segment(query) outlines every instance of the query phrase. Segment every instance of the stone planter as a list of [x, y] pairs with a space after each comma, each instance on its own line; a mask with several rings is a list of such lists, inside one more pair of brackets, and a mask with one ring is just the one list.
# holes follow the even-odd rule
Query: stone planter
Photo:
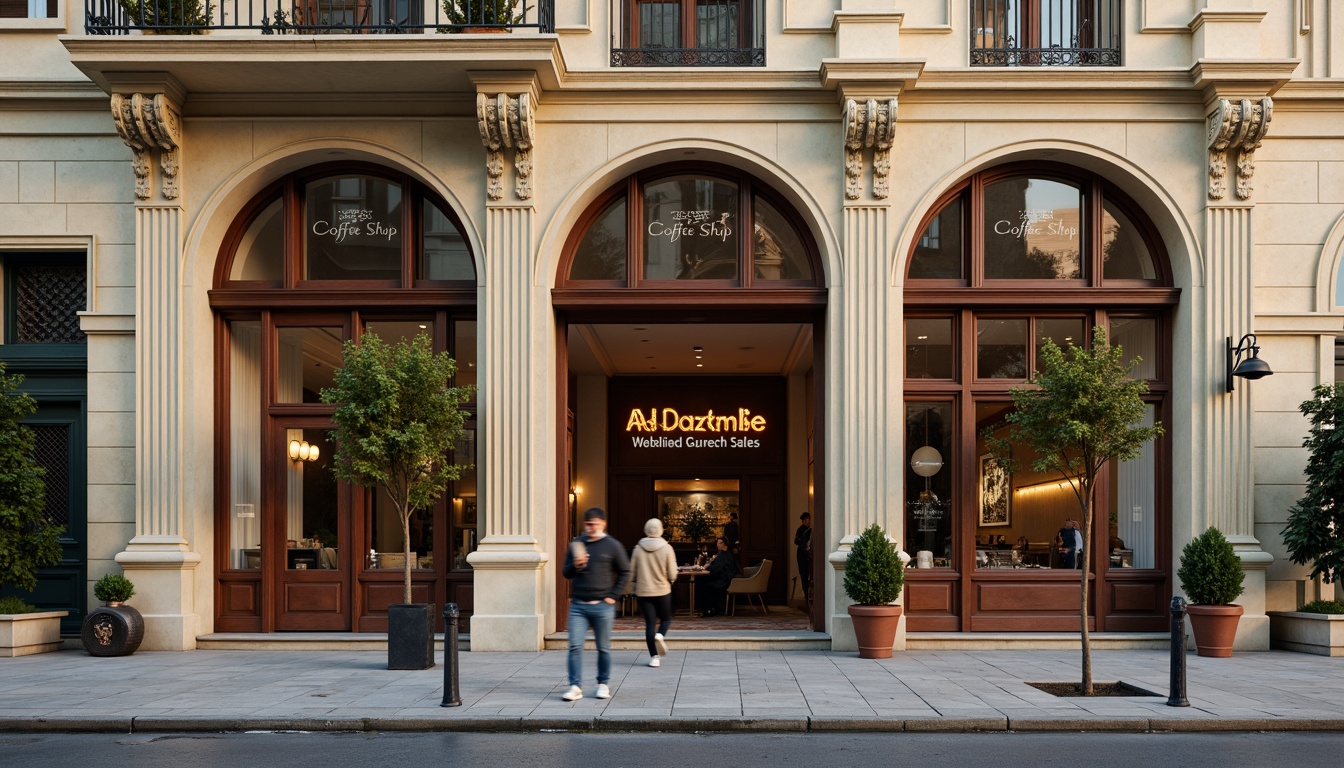
[[1245, 610], [1239, 605], [1207, 605], [1193, 604], [1187, 607], [1196, 643], [1198, 656], [1224, 658], [1231, 657], [1239, 619]]
[[1333, 657], [1344, 656], [1344, 615], [1337, 615], [1297, 612], [1269, 612], [1271, 632], [1271, 648]]
[[878, 606], [850, 605], [847, 610], [852, 620], [860, 658], [871, 659], [882, 659], [891, 658], [902, 609], [900, 605], [882, 605]]
[[429, 604], [393, 604], [388, 607], [388, 668], [400, 670], [428, 669], [435, 666], [434, 647], [434, 623], [433, 606]]
[[68, 611], [52, 611], [23, 614], [0, 614], [0, 657], [15, 657], [55, 651], [59, 649], [61, 643], [60, 632], [60, 620], [68, 615]]
[[93, 656], [108, 657], [129, 655], [139, 648], [144, 636], [145, 627], [142, 615], [133, 607], [121, 603], [109, 602], [103, 606], [92, 610], [83, 622], [81, 638], [85, 650]]

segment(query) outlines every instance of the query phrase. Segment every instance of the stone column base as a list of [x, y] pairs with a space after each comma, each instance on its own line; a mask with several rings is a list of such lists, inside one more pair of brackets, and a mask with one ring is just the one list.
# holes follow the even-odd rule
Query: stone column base
[[132, 541], [127, 550], [116, 555], [115, 559], [136, 588], [131, 602], [145, 619], [145, 637], [139, 649], [146, 651], [178, 651], [195, 649], [200, 623], [194, 604], [194, 575], [201, 558], [199, 554], [185, 550], [179, 545], [168, 545], [140, 544]]
[[491, 545], [483, 542], [480, 548], [467, 557], [474, 570], [474, 609], [471, 619], [471, 651], [536, 651], [544, 648], [546, 599], [543, 572], [549, 558], [529, 543], [526, 549], [516, 549], [510, 544]]
[[1273, 560], [1273, 555], [1262, 550], [1259, 541], [1251, 537], [1228, 537], [1241, 561], [1244, 571], [1243, 593], [1235, 602], [1243, 607], [1245, 611], [1239, 622], [1236, 638], [1233, 647], [1233, 651], [1268, 651], [1271, 646], [1270, 620], [1266, 612], [1266, 573]]

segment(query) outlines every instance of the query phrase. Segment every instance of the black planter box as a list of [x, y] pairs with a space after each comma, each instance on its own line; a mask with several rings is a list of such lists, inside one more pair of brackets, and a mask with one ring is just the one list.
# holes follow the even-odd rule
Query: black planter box
[[434, 623], [433, 606], [429, 604], [393, 604], [388, 607], [388, 669], [417, 670], [435, 667], [434, 646]]

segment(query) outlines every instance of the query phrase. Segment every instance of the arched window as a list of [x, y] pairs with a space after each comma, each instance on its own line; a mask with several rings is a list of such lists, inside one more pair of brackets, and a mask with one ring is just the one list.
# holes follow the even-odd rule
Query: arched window
[[[400, 601], [403, 554], [401, 522], [382, 494], [367, 492], [338, 481], [330, 463], [338, 448], [330, 440], [332, 406], [320, 402], [322, 388], [331, 386], [346, 343], [371, 332], [392, 343], [424, 334], [458, 361], [457, 385], [476, 383], [475, 265], [460, 223], [441, 197], [406, 174], [362, 163], [316, 166], [282, 178], [255, 197], [236, 218], [221, 248], [210, 296], [217, 326], [216, 436], [216, 559], [219, 586], [216, 625], [222, 631], [317, 630], [385, 631], [387, 603]], [[469, 591], [473, 579], [465, 558], [477, 541], [475, 473], [470, 470], [434, 508], [418, 511], [411, 522], [414, 587], [423, 600], [454, 601], [459, 587]], [[456, 460], [476, 464], [474, 415]]]
[[[1076, 587], [1068, 618], [1055, 582], [1076, 582], [1054, 541], [1064, 519], [1082, 517], [1070, 489], [1055, 476], [1030, 470], [1031, 456], [1018, 456], [1022, 470], [1007, 474], [988, 451], [986, 435], [1006, 436], [1012, 388], [1028, 382], [1039, 370], [1041, 349], [1047, 339], [1062, 347], [1089, 344], [1093, 326], [1102, 326], [1130, 359], [1140, 358], [1134, 374], [1149, 381], [1147, 422], [1170, 421], [1171, 362], [1170, 309], [1177, 301], [1160, 238], [1137, 205], [1102, 177], [1062, 165], [1035, 163], [1004, 166], [974, 175], [945, 194], [921, 223], [907, 260], [904, 303], [907, 499], [905, 530], [911, 553], [927, 552], [909, 583], [910, 627], [915, 630], [1024, 630], [1077, 629]], [[1100, 487], [1092, 561], [1101, 584], [1094, 602], [1099, 629], [1162, 629], [1170, 578], [1170, 473], [1166, 442], [1157, 442], [1132, 461], [1110, 463]], [[916, 451], [925, 448], [919, 467], [908, 466]], [[935, 450], [943, 463], [928, 462]], [[1000, 600], [1011, 591], [1016, 602]]]
[[[691, 281], [701, 288], [808, 287], [819, 285], [816, 247], [803, 232], [791, 208], [751, 176], [723, 166], [664, 166], [631, 176], [602, 195], [590, 208], [570, 237], [559, 283], [564, 288], [626, 287], [631, 288], [668, 288]], [[741, 222], [751, 222], [749, 230]]]

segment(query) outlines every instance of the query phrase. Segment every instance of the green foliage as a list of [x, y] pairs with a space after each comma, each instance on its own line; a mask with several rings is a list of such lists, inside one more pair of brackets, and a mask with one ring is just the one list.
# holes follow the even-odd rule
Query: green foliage
[[520, 0], [442, 0], [442, 6], [447, 20], [451, 25], [472, 26], [512, 25], [523, 22], [527, 6], [520, 7]]
[[4, 596], [0, 598], [0, 615], [18, 615], [37, 612], [37, 608], [33, 606], [16, 596]]
[[206, 4], [199, 0], [117, 0], [135, 26], [172, 34], [202, 34], [210, 24], [215, 6]]
[[470, 400], [476, 387], [451, 387], [457, 365], [447, 353], [434, 354], [430, 337], [421, 333], [412, 341], [389, 345], [372, 333], [363, 334], [360, 344], [348, 340], [343, 348], [343, 367], [335, 372], [333, 387], [322, 390], [321, 402], [339, 405], [332, 417], [337, 428], [331, 433], [337, 447], [333, 471], [340, 478], [366, 488], [382, 488], [400, 514], [404, 537], [404, 602], [411, 603], [410, 518], [415, 511], [429, 507], [470, 464], [454, 464], [447, 460], [463, 433], [468, 413], [459, 407]]
[[683, 536], [698, 545], [712, 536], [712, 527], [709, 521], [709, 516], [705, 511], [697, 509], [690, 509], [683, 514], [680, 525]]
[[117, 574], [106, 574], [95, 583], [94, 594], [97, 599], [107, 603], [128, 601], [134, 594], [135, 590], [133, 583], [123, 575]]
[[21, 375], [7, 376], [5, 363], [0, 360], [0, 588], [9, 585], [28, 592], [36, 587], [38, 567], [59, 564], [63, 553], [58, 537], [64, 529], [51, 523], [45, 513], [45, 471], [34, 459], [35, 440], [32, 430], [20, 422], [37, 410], [37, 404], [29, 395], [18, 390], [23, 380]]
[[1344, 615], [1344, 603], [1336, 600], [1318, 600], [1306, 604], [1297, 610], [1300, 612], [1335, 615]]
[[1313, 397], [1300, 404], [1300, 409], [1310, 422], [1310, 431], [1303, 444], [1309, 451], [1308, 462], [1305, 471], [1307, 481], [1305, 494], [1291, 509], [1283, 535], [1291, 560], [1300, 565], [1312, 564], [1311, 577], [1337, 583], [1344, 580], [1344, 381], [1330, 385], [1319, 385], [1313, 391]]
[[1180, 566], [1177, 574], [1188, 599], [1194, 604], [1209, 605], [1223, 605], [1232, 603], [1244, 590], [1243, 586], [1244, 572], [1241, 562], [1231, 545], [1216, 527], [1211, 527], [1186, 545], [1182, 553]]
[[900, 595], [904, 581], [904, 568], [893, 543], [889, 541], [879, 525], [873, 524], [857, 537], [847, 557], [843, 585], [846, 593], [852, 602], [859, 605], [886, 605], [895, 601]]

